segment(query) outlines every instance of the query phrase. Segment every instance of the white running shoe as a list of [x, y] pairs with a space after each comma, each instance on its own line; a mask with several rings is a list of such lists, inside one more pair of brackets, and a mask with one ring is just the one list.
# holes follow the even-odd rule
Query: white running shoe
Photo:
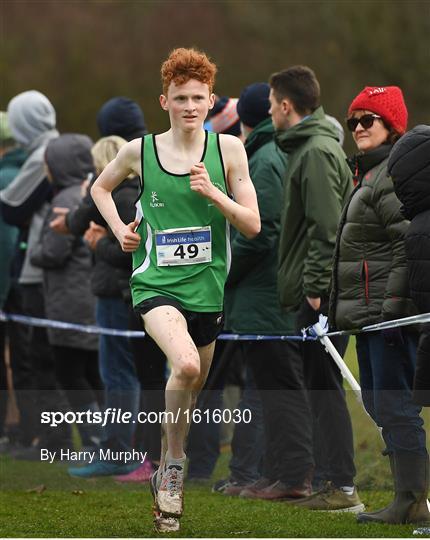
[[157, 501], [157, 470], [152, 475], [150, 481], [150, 489], [153, 499], [153, 508], [154, 524], [155, 530], [159, 533], [166, 533], [175, 532], [179, 531], [180, 527], [180, 523], [178, 518], [172, 517], [167, 517], [162, 514], [159, 509]]
[[164, 469], [162, 476], [160, 487], [158, 488], [157, 501], [160, 512], [167, 517], [174, 517], [178, 518], [182, 516], [183, 510], [183, 493], [184, 471], [183, 466], [176, 464], [167, 464]]

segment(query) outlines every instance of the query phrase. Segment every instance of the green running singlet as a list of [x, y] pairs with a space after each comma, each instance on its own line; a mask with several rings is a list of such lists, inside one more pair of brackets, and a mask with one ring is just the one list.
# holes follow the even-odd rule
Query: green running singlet
[[[157, 152], [155, 135], [147, 135], [142, 138], [141, 162], [142, 168], [141, 191], [136, 203], [138, 224], [137, 232], [142, 236], [140, 246], [133, 254], [133, 272], [130, 282], [134, 307], [143, 301], [156, 296], [165, 296], [176, 299], [185, 310], [199, 312], [214, 312], [223, 310], [224, 287], [230, 264], [230, 237], [229, 222], [215, 205], [208, 199], [190, 189], [190, 174], [173, 174], [162, 168]], [[206, 132], [205, 143], [202, 158], [212, 183], [226, 195], [227, 191], [225, 175], [218, 134]]]

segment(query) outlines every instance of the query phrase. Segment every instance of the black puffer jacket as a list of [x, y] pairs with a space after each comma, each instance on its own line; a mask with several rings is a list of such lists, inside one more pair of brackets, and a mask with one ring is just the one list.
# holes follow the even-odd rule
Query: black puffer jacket
[[[92, 276], [92, 292], [99, 297], [122, 298], [130, 302], [129, 281], [132, 269], [132, 257], [130, 253], [123, 252], [119, 243], [110, 230], [109, 235], [98, 242], [95, 254], [95, 264]], [[91, 221], [106, 227], [106, 223], [100, 214], [91, 197], [88, 193], [79, 206], [67, 215], [67, 224], [70, 231], [77, 236], [83, 235]], [[135, 202], [137, 198], [139, 189], [139, 179], [136, 177], [132, 179], [126, 179], [113, 191], [112, 195], [121, 219], [127, 224], [135, 219]]]
[[397, 196], [403, 204], [401, 211], [411, 222], [405, 240], [409, 274], [409, 283], [412, 298], [421, 313], [430, 312], [430, 126], [417, 126], [400, 139], [393, 148], [388, 163], [388, 170], [393, 179], [394, 187]]
[[391, 152], [388, 164], [388, 169], [392, 178], [396, 194], [403, 205], [401, 209], [404, 216], [411, 220], [411, 224], [406, 235], [405, 241], [410, 283], [411, 295], [420, 312], [430, 312], [430, 126], [421, 125], [416, 127], [400, 139]]
[[[95, 268], [92, 283], [92, 288], [95, 295], [102, 297], [115, 297], [120, 296], [126, 301], [131, 303], [131, 296], [129, 282], [132, 271], [132, 258], [131, 253], [125, 253], [113, 233], [109, 230], [108, 236], [100, 240], [97, 244], [95, 255]], [[131, 223], [135, 218], [136, 211], [135, 204], [139, 190], [139, 180], [137, 176], [132, 179], [127, 179], [123, 181], [113, 193], [112, 196], [119, 214], [124, 223]]]
[[342, 213], [337, 235], [332, 280], [329, 317], [331, 325], [339, 329], [357, 329], [363, 326], [415, 314], [415, 309], [409, 295], [404, 239], [409, 223], [400, 213], [400, 203], [395, 194], [392, 182], [387, 173], [387, 161], [391, 146], [383, 145], [374, 150], [356, 157], [354, 169], [356, 170], [358, 183]]
[[426, 125], [418, 125], [411, 130], [400, 139], [394, 146], [390, 154], [388, 162], [388, 172], [392, 178], [396, 194], [403, 205], [401, 210], [407, 219], [411, 220], [420, 213], [430, 210], [430, 126]]
[[[393, 148], [388, 163], [388, 171], [392, 177], [396, 194], [403, 204], [402, 213], [412, 221], [406, 235], [405, 242], [411, 295], [416, 305], [421, 313], [430, 313], [430, 307], [430, 135], [430, 126], [419, 125], [402, 137]], [[430, 323], [422, 327], [423, 332], [421, 337], [417, 355], [417, 367], [415, 383], [415, 395], [417, 402], [423, 405], [430, 406]]]

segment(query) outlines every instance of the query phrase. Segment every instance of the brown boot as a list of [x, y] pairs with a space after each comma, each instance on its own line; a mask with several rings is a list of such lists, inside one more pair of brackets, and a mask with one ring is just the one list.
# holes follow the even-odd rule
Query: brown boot
[[392, 470], [394, 472], [395, 492], [395, 497], [393, 502], [387, 507], [379, 511], [368, 513], [362, 513], [358, 515], [357, 521], [361, 523], [373, 522], [395, 524], [404, 524], [408, 523], [430, 525], [430, 514], [427, 504], [427, 497], [429, 486], [429, 460], [428, 455], [421, 455], [409, 452], [401, 452], [395, 454]]

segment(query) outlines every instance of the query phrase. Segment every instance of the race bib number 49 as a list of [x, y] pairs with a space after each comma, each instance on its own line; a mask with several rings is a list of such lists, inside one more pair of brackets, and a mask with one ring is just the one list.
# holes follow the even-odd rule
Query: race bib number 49
[[207, 226], [208, 227], [196, 228], [171, 229], [155, 232], [157, 262], [157, 266], [170, 266], [195, 264], [211, 262], [212, 258], [211, 227]]

